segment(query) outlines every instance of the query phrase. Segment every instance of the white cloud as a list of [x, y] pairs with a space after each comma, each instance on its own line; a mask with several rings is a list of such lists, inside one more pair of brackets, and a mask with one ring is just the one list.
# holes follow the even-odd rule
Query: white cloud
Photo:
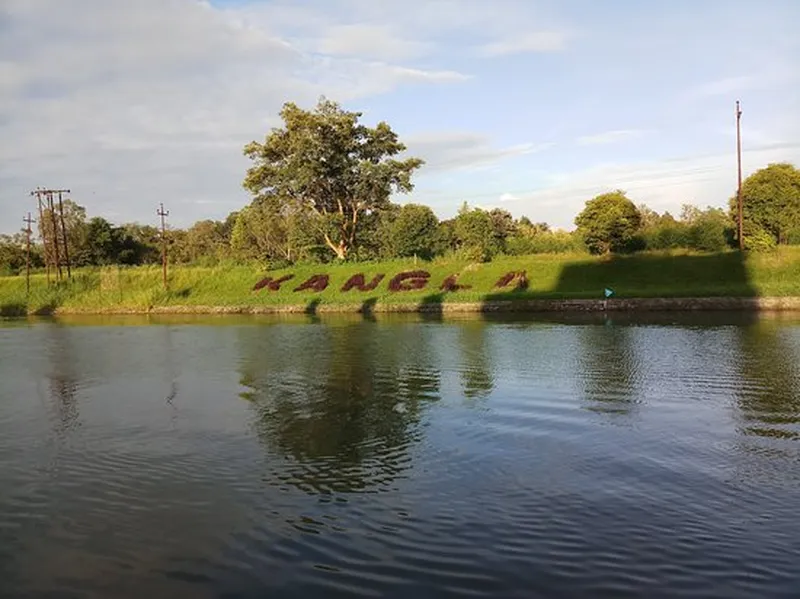
[[566, 31], [552, 30], [550, 31], [535, 31], [519, 37], [504, 39], [485, 44], [478, 49], [479, 54], [486, 57], [495, 57], [525, 53], [537, 53], [556, 52], [564, 50], [570, 36]]
[[648, 132], [640, 129], [630, 129], [628, 130], [613, 130], [587, 136], [580, 137], [577, 141], [578, 145], [595, 145], [616, 143], [639, 138]]
[[[599, 165], [591, 168], [554, 174], [548, 176], [538, 190], [505, 192], [505, 204], [516, 213], [525, 214], [537, 221], [543, 220], [559, 227], [572, 227], [572, 220], [580, 211], [587, 200], [599, 194], [616, 189], [623, 189], [636, 204], [644, 203], [661, 212], [668, 210], [677, 215], [683, 203], [725, 207], [735, 191], [736, 181], [735, 157], [716, 154], [657, 161]], [[744, 176], [772, 162], [789, 161], [800, 163], [800, 143], [783, 143], [751, 148], [743, 152]]]
[[398, 37], [390, 28], [385, 26], [364, 24], [341, 25], [326, 29], [324, 36], [318, 41], [318, 51], [329, 55], [371, 57], [379, 60], [395, 61], [416, 58], [428, 54], [433, 47], [430, 43]]
[[501, 202], [510, 202], [519, 200], [520, 198], [518, 195], [509, 193], [504, 193], [500, 195], [499, 200]]
[[535, 144], [531, 142], [499, 147], [492, 145], [490, 137], [468, 132], [433, 132], [422, 135], [411, 136], [406, 139], [408, 153], [426, 160], [425, 170], [419, 174], [423, 177], [445, 171], [472, 170], [488, 167], [507, 159], [543, 151], [554, 144], [548, 143]]
[[[176, 223], [187, 224], [198, 218], [219, 217], [247, 201], [240, 184], [247, 166], [240, 149], [250, 140], [260, 138], [276, 121], [281, 104], [289, 99], [309, 107], [322, 94], [344, 102], [410, 85], [454, 84], [468, 77], [452, 70], [389, 63], [362, 56], [339, 57], [309, 53], [278, 31], [250, 7], [223, 10], [195, 0], [141, 0], [125, 3], [91, 0], [67, 3], [59, 0], [5, 0], [0, 11], [3, 31], [0, 40], [0, 136], [0, 198], [0, 228], [15, 228], [21, 199], [37, 185], [70, 187], [75, 200], [85, 205], [91, 214], [119, 215], [123, 219], [150, 219], [157, 202], [184, 206], [173, 212]], [[397, 47], [383, 56], [409, 54], [410, 48]]]

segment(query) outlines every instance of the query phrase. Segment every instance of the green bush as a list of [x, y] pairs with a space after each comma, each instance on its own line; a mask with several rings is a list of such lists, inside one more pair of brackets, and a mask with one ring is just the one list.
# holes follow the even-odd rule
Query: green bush
[[777, 245], [775, 237], [770, 233], [763, 229], [756, 229], [744, 236], [744, 246], [746, 250], [756, 252], [764, 252], [774, 250]]
[[520, 235], [513, 235], [506, 240], [506, 254], [511, 255], [578, 253], [586, 252], [586, 248], [582, 239], [579, 234], [560, 231], [539, 233], [530, 236]]
[[685, 225], [677, 222], [667, 224], [646, 229], [643, 234], [647, 249], [656, 250], [668, 250], [672, 249], [685, 248], [689, 246], [689, 231]]
[[688, 234], [689, 247], [695, 250], [709, 252], [716, 252], [724, 250], [727, 245], [727, 238], [726, 234], [727, 230], [726, 223], [719, 219], [702, 217], [689, 227]]

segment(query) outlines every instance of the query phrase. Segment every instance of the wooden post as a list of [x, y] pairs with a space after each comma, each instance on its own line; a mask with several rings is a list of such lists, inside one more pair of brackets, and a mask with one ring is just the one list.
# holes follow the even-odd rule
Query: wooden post
[[742, 112], [740, 108], [740, 103], [737, 99], [736, 104], [736, 128], [737, 150], [737, 201], [738, 223], [738, 227], [739, 247], [740, 251], [744, 251], [743, 216], [742, 180], [741, 144], [741, 131], [740, 124]]
[[169, 211], [165, 210], [162, 202], [157, 212], [161, 219], [162, 254], [163, 285], [165, 290], [168, 288], [167, 275], [167, 252], [166, 229], [165, 217], [169, 215]]
[[61, 227], [63, 236], [63, 246], [68, 278], [71, 279], [71, 269], [68, 245], [68, 231], [65, 223], [63, 210], [62, 193], [63, 191], [70, 192], [67, 190], [58, 190], [58, 201]]
[[31, 223], [37, 222], [31, 218], [30, 212], [28, 212], [27, 217], [23, 219], [26, 224], [25, 233], [26, 231], [26, 294], [30, 295], [30, 260], [31, 238]]

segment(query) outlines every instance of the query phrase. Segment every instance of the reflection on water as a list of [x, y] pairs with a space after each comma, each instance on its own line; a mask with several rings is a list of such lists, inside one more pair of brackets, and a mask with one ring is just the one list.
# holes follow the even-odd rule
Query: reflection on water
[[9, 322], [0, 327], [0, 596], [191, 597], [511, 596], [623, 596], [788, 597], [800, 587], [800, 525], [795, 512], [800, 500], [800, 322], [733, 315], [499, 317], [461, 320], [375, 317], [229, 318], [198, 317]]
[[800, 359], [798, 339], [784, 327], [777, 326], [772, 323], [765, 323], [760, 326], [743, 327], [738, 332], [737, 365], [742, 378], [740, 392], [736, 397], [746, 433], [758, 436], [791, 439], [800, 439]]
[[430, 367], [433, 361], [426, 334], [402, 328], [383, 330], [366, 323], [314, 328], [298, 336], [296, 327], [246, 328], [240, 330], [242, 384], [248, 389], [240, 395], [251, 402], [257, 415], [254, 424], [259, 439], [283, 459], [275, 483], [294, 485], [308, 493], [321, 493], [390, 490], [392, 481], [409, 466], [409, 446], [418, 439], [420, 417], [425, 405], [438, 397], [439, 373]]
[[634, 327], [613, 326], [612, 321], [607, 321], [601, 326], [590, 326], [577, 328], [579, 343], [576, 359], [576, 369], [583, 373], [579, 379], [588, 410], [610, 415], [630, 416], [641, 396], [636, 385], [645, 357], [636, 350], [647, 348], [638, 348], [635, 339], [637, 331]]
[[463, 395], [470, 400], [489, 397], [494, 385], [494, 381], [490, 363], [491, 355], [487, 345], [487, 325], [480, 321], [461, 323], [459, 327], [459, 346], [461, 353], [461, 366], [462, 388]]

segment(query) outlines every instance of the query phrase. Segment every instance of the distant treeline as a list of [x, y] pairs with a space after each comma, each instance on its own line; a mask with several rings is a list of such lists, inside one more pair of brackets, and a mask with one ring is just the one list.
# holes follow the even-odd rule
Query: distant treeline
[[[730, 199], [728, 209], [684, 205], [680, 214], [659, 213], [628, 198], [624, 191], [612, 191], [590, 199], [575, 220], [578, 229], [572, 232], [558, 231], [524, 216], [515, 219], [506, 209], [481, 210], [464, 204], [455, 218], [440, 221], [429, 207], [413, 203], [399, 205], [390, 201], [392, 194], [412, 192], [412, 174], [425, 164], [420, 158], [398, 158], [406, 149], [386, 122], [370, 128], [359, 123], [360, 113], [343, 111], [335, 102], [322, 99], [312, 112], [287, 103], [281, 112], [285, 127], [270, 130], [263, 143], [252, 142], [243, 149], [254, 165], [247, 170], [243, 186], [254, 195], [251, 203], [221, 221], [203, 220], [186, 229], [171, 229], [167, 238], [171, 262], [209, 265], [222, 262], [257, 262], [274, 267], [300, 262], [359, 261], [417, 256], [420, 260], [446, 256], [485, 262], [498, 255], [590, 252], [595, 254], [678, 249], [712, 252], [738, 246], [736, 200]], [[777, 163], [757, 171], [744, 182], [742, 192], [744, 207], [744, 241], [746, 249], [763, 250], [782, 244], [800, 244], [800, 171], [791, 164]], [[88, 217], [84, 207], [68, 200], [64, 205], [68, 253], [73, 266], [136, 265], [157, 263], [160, 259], [161, 232], [154, 226], [135, 224], [114, 225], [100, 216]], [[0, 273], [14, 274], [24, 270], [26, 261], [26, 235], [22, 233], [0, 236]], [[44, 266], [43, 248], [36, 241], [32, 248], [32, 263], [35, 268]], [[46, 213], [41, 222], [53, 222]]]

